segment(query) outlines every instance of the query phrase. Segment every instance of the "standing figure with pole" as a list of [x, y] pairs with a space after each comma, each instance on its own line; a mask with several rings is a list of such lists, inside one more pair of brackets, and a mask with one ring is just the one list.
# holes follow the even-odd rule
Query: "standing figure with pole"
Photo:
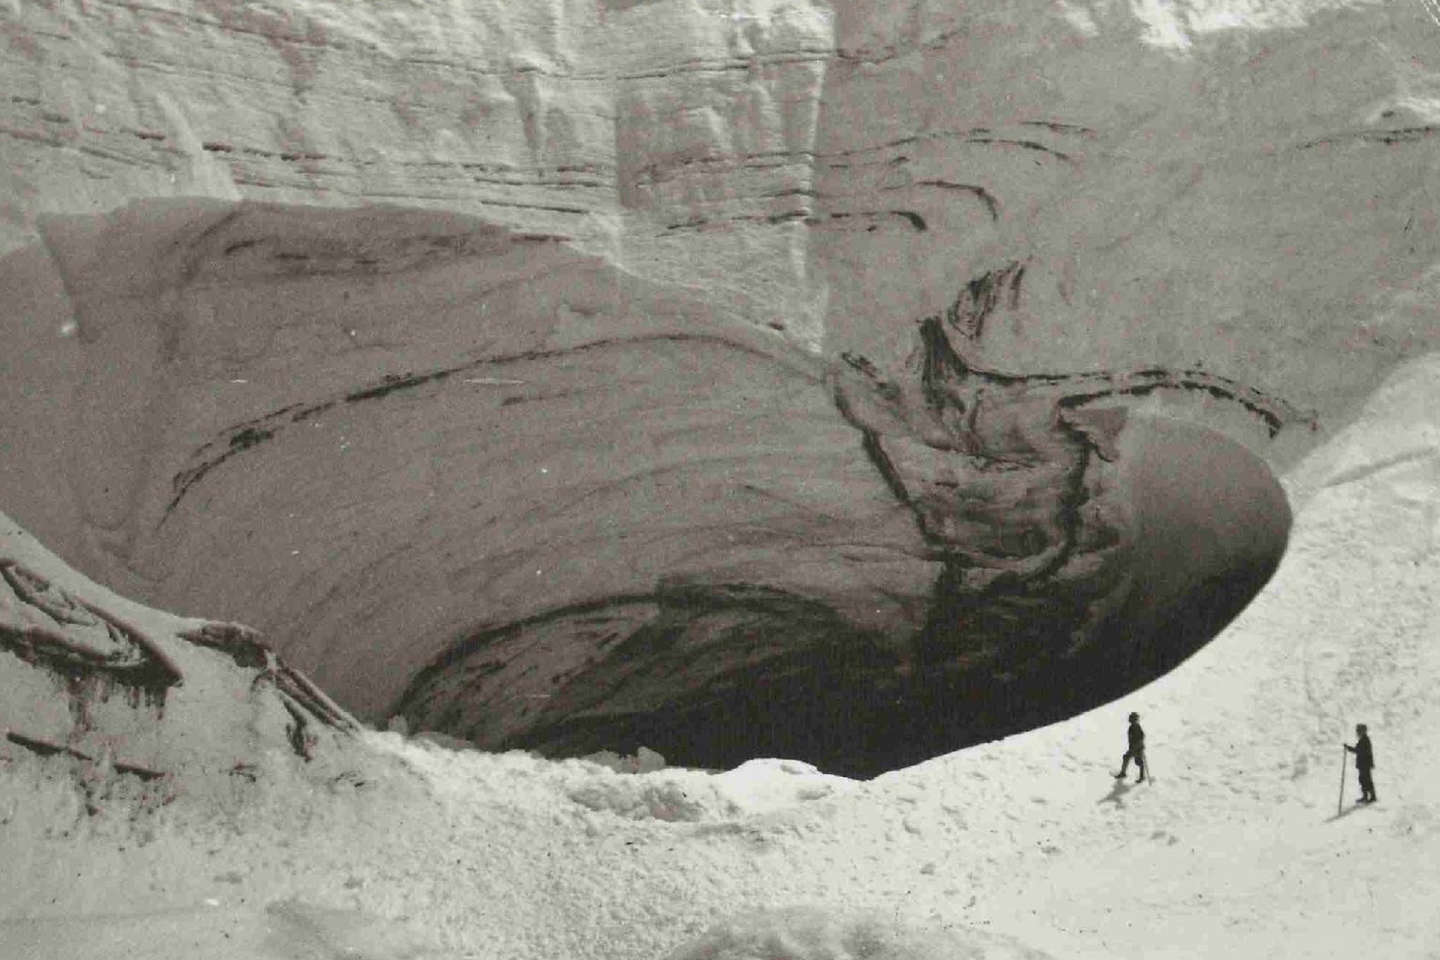
[[1356, 726], [1357, 742], [1354, 746], [1343, 744], [1345, 752], [1356, 754], [1356, 766], [1361, 793], [1358, 803], [1373, 803], [1377, 799], [1374, 788], [1371, 772], [1374, 767], [1373, 751], [1365, 723]]

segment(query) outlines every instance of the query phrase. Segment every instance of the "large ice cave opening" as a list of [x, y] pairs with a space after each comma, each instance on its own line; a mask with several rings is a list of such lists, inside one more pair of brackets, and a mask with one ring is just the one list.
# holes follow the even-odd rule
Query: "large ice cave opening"
[[546, 235], [518, 234], [452, 214], [384, 208], [344, 211], [216, 201], [150, 201], [100, 216], [51, 218], [39, 243], [0, 262], [26, 316], [4, 385], [14, 466], [0, 492], [14, 517], [88, 575], [155, 606], [249, 623], [348, 709], [377, 724], [392, 716], [491, 748], [528, 747], [553, 756], [652, 747], [677, 764], [723, 768], [760, 755], [801, 758], [838, 773], [868, 775], [1071, 715], [1131, 691], [1191, 655], [1248, 603], [1279, 564], [1290, 526], [1286, 497], [1265, 463], [1242, 444], [1196, 424], [1126, 411], [1133, 397], [1159, 390], [1209, 392], [1279, 427], [1286, 415], [1246, 387], [1195, 371], [995, 370], [978, 361], [977, 323], [918, 322], [912, 361], [887, 367], [856, 356], [819, 357], [681, 290], [644, 281]]

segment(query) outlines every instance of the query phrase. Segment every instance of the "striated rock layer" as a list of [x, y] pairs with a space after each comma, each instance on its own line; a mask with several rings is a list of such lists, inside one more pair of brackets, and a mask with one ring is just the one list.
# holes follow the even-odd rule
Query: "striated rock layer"
[[987, 11], [930, 3], [687, 2], [391, 5], [176, 0], [143, 6], [62, 2], [2, 7], [0, 245], [0, 505], [90, 576], [156, 606], [251, 624], [362, 719], [393, 715], [484, 744], [571, 752], [651, 746], [678, 762], [717, 765], [777, 753], [863, 774], [1056, 718], [1127, 692], [1193, 652], [1261, 587], [1284, 547], [1289, 512], [1274, 476], [1345, 421], [1391, 367], [1440, 343], [1434, 293], [1439, 213], [1428, 192], [1435, 81], [1410, 54], [1426, 21], [1416, 5], [1297, 4], [1287, 20], [1221, 29], [1198, 8], [1024, 3]]

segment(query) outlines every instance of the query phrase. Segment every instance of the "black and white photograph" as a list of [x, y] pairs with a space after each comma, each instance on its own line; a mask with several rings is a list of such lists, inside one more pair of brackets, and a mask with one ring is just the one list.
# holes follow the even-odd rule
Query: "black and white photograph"
[[1440, 935], [1440, 0], [0, 0], [0, 960], [1435, 960]]

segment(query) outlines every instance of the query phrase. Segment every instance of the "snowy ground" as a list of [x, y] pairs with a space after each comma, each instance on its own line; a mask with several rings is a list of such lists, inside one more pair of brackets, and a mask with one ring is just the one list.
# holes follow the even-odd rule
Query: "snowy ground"
[[[0, 768], [0, 957], [427, 958], [882, 958], [1440, 957], [1440, 686], [1440, 361], [1402, 368], [1356, 427], [1300, 465], [1289, 484], [1298, 511], [1289, 554], [1270, 586], [1227, 632], [1178, 669], [1133, 696], [1068, 721], [861, 783], [823, 775], [793, 761], [758, 761], [720, 775], [674, 769], [625, 775], [591, 763], [452, 751], [393, 733], [367, 732], [349, 760], [356, 774], [324, 784], [282, 776], [141, 809], [121, 798], [87, 817], [64, 762], [19, 755]], [[1355, 808], [1354, 770], [1346, 770], [1346, 806], [1337, 814], [1342, 741], [1366, 721], [1376, 749], [1378, 805]], [[1140, 785], [1112, 780], [1132, 708], [1146, 724], [1154, 781]]]

